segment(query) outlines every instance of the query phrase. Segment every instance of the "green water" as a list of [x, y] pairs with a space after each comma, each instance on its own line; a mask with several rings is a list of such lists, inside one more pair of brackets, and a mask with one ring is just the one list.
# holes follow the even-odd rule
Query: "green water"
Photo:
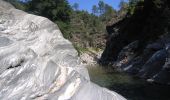
[[125, 73], [115, 72], [111, 69], [99, 67], [89, 66], [91, 67], [88, 67], [90, 77], [92, 82], [93, 82], [103, 87], [105, 87], [116, 92], [120, 94], [129, 100], [170, 100], [170, 86], [161, 85], [148, 83], [145, 81], [138, 78], [133, 77]]

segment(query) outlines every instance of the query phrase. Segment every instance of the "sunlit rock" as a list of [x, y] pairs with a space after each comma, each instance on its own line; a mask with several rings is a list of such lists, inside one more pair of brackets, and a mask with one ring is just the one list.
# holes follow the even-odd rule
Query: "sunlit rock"
[[116, 93], [100, 87], [90, 82], [89, 76], [87, 70], [80, 62], [77, 56], [77, 52], [76, 51], [68, 40], [64, 39], [57, 25], [52, 22], [46, 18], [25, 13], [25, 12], [16, 9], [9, 4], [5, 2], [0, 0], [0, 100], [28, 100], [32, 99], [41, 100], [125, 100], [124, 98]]

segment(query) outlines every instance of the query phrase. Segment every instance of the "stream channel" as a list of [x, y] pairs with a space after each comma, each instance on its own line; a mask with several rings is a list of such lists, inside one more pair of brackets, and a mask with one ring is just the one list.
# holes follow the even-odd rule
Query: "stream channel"
[[116, 92], [120, 94], [129, 100], [170, 100], [170, 86], [163, 85], [157, 84], [149, 83], [144, 80], [138, 78], [130, 75], [126, 73], [118, 72], [116, 72], [111, 69], [104, 67], [99, 66], [97, 65], [93, 65], [95, 66], [91, 66], [87, 67], [88, 69], [91, 80], [93, 82], [103, 87], [107, 88]]

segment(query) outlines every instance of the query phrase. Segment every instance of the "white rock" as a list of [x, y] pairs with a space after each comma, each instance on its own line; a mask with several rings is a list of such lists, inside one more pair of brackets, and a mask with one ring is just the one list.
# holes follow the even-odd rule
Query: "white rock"
[[125, 100], [124, 98], [116, 93], [100, 87], [90, 82], [88, 74], [86, 68], [81, 65], [78, 59], [76, 51], [68, 40], [64, 39], [57, 25], [52, 22], [46, 18], [25, 13], [25, 12], [16, 9], [12, 6], [4, 1], [0, 0], [0, 62], [0, 100], [28, 100], [32, 99], [43, 100], [49, 99], [50, 100], [108, 100]]

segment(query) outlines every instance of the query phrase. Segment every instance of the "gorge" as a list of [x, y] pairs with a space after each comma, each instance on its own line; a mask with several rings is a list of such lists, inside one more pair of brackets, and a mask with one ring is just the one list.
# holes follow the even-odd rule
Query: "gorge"
[[[66, 0], [28, 0], [28, 2], [22, 2], [22, 0], [0, 0], [0, 100], [28, 100], [32, 99], [39, 100], [127, 100], [170, 100], [169, 94], [170, 90], [170, 29], [170, 1], [166, 0], [129, 0], [129, 2], [122, 2], [121, 9], [117, 11], [113, 8], [100, 0], [98, 6], [94, 5], [93, 13], [79, 10], [76, 6], [72, 8]], [[104, 8], [103, 13], [101, 8]]]

